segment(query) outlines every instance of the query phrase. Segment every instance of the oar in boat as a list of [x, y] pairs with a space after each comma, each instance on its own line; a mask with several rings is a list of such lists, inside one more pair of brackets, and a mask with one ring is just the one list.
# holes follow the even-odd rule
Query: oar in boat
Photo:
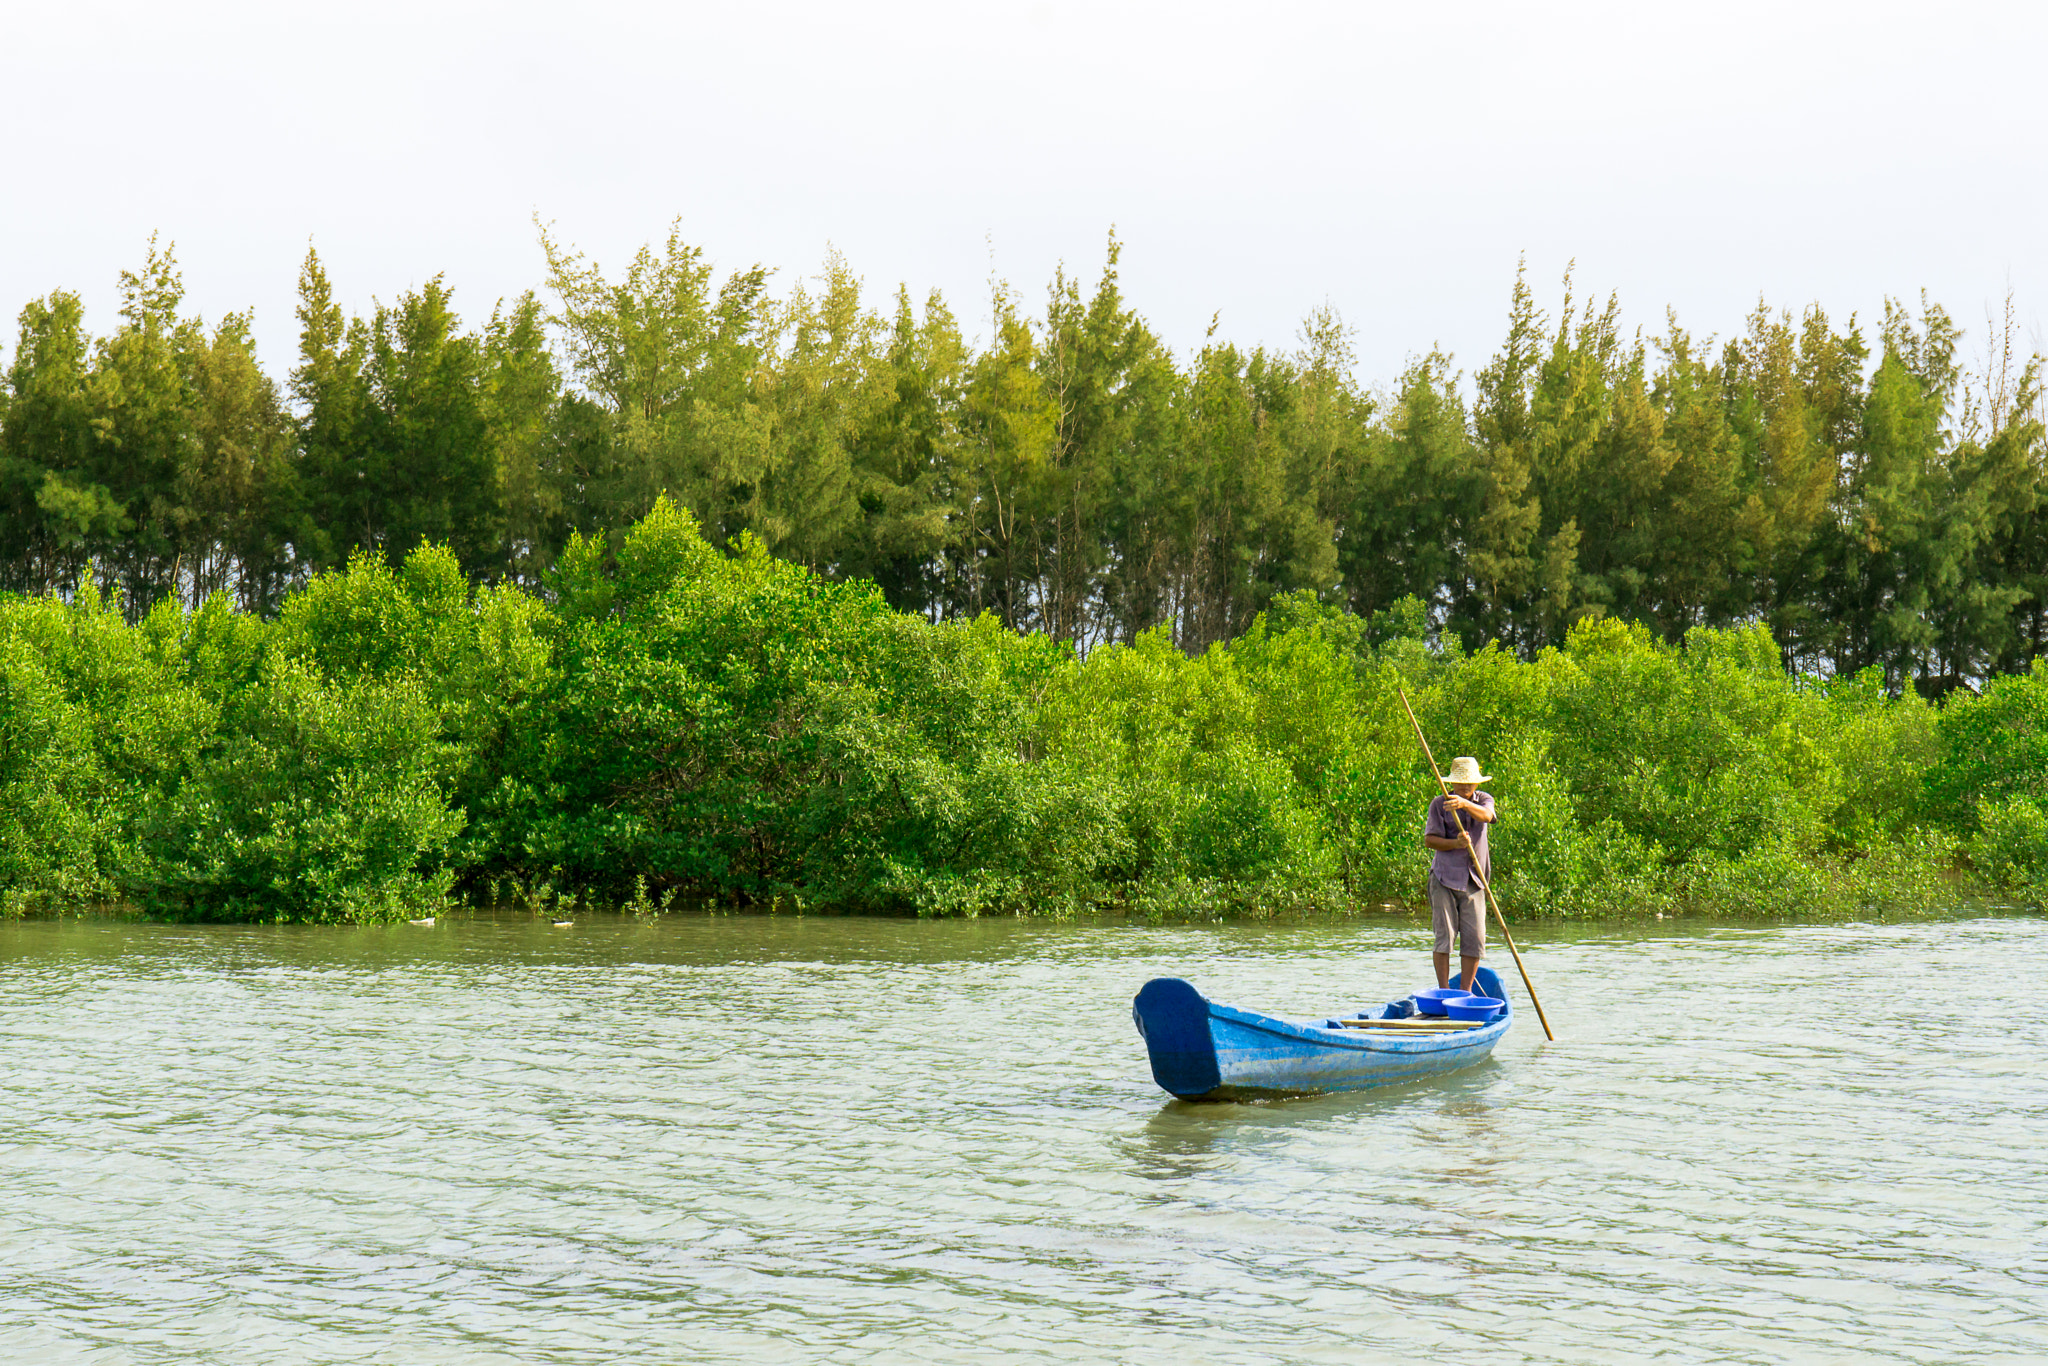
[[[1507, 924], [1490, 886], [1490, 880], [1481, 872], [1476, 850], [1461, 819], [1458, 823], [1459, 832], [1472, 866], [1473, 875], [1480, 883], [1534, 1006], [1548, 1041], [1555, 1039], [1532, 983], [1520, 958]], [[1397, 692], [1416, 736], [1445, 797], [1452, 794], [1436, 763], [1418, 720], [1402, 688], [1397, 685]], [[1477, 990], [1477, 980], [1466, 984], [1467, 990]]]

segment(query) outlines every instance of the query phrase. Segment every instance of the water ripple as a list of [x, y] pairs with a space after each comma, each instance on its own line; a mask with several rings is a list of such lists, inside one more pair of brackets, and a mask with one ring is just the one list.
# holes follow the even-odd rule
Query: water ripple
[[1524, 934], [1526, 956], [1564, 1038], [1547, 1045], [1528, 1017], [1485, 1066], [1381, 1092], [1261, 1105], [1182, 1105], [1152, 1087], [1127, 1012], [1146, 976], [1184, 974], [1223, 998], [1299, 1016], [1409, 990], [1427, 971], [1423, 937], [1400, 925], [1150, 930], [724, 918], [644, 924], [587, 917], [572, 931], [493, 919], [361, 931], [28, 923], [0, 926], [4, 1003], [0, 1359], [48, 1363], [586, 1363], [651, 1360], [1358, 1362], [1425, 1353], [1540, 1362], [2029, 1361], [2048, 1357], [2048, 1189], [2038, 1175], [2048, 1100], [2048, 1012], [1983, 991], [1985, 965], [2027, 982], [2048, 966], [2043, 922], [2010, 918], [1951, 924]]

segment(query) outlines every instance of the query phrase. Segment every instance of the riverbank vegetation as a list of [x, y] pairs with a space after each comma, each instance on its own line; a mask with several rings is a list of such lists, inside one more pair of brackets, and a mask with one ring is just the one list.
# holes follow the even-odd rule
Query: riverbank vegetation
[[2013, 354], [2010, 326], [1971, 372], [1946, 312], [1890, 306], [1877, 333], [1760, 308], [1735, 340], [1624, 337], [1613, 302], [1544, 316], [1518, 280], [1502, 350], [1467, 384], [1435, 353], [1378, 393], [1354, 381], [1341, 322], [1319, 314], [1291, 354], [1210, 344], [1172, 357], [1118, 292], [1115, 251], [1092, 293], [1062, 274], [1038, 317], [999, 291], [984, 341], [971, 346], [941, 299], [872, 313], [844, 262], [777, 299], [759, 268], [725, 277], [676, 238], [615, 279], [548, 239], [549, 305], [529, 294], [465, 331], [440, 279], [363, 318], [345, 318], [314, 255], [302, 273], [300, 361], [280, 386], [256, 364], [247, 318], [191, 319], [168, 251], [124, 279], [120, 326], [94, 341], [73, 294], [30, 303], [0, 398], [0, 721], [0, 909], [122, 906], [169, 918], [381, 919], [502, 895], [955, 913], [1112, 909], [1155, 915], [1358, 907], [1417, 897], [1427, 777], [1395, 695], [1408, 689], [1439, 752], [1481, 755], [1506, 814], [1497, 845], [1503, 890], [1525, 914], [1856, 914], [1984, 899], [2037, 903], [2048, 884], [2048, 514], [2039, 363]]
[[758, 905], [952, 913], [1118, 911], [1146, 915], [1249, 913], [1413, 900], [1425, 873], [1417, 822], [1431, 785], [1396, 697], [1407, 689], [1440, 751], [1484, 755], [1506, 816], [1497, 843], [1502, 891], [1523, 914], [1717, 913], [1855, 915], [2039, 896], [2048, 848], [2048, 666], [1934, 703], [1886, 689], [1881, 671], [1824, 679], [1788, 674], [1766, 628], [1696, 628], [1675, 646], [1636, 622], [1588, 619], [1532, 659], [1431, 639], [1419, 599], [1363, 619], [1305, 593], [1279, 596], [1236, 638], [1191, 657], [1161, 629], [1087, 653], [985, 617], [936, 622], [892, 609], [872, 582], [829, 580], [746, 539], [721, 551], [681, 507], [664, 500], [622, 537], [571, 538], [543, 597], [513, 584], [474, 586], [449, 548], [422, 546], [394, 568], [368, 554], [295, 590], [268, 621], [215, 596], [194, 611], [167, 595], [134, 626], [88, 577], [78, 595], [0, 598], [0, 895], [11, 912], [120, 904], [166, 918], [374, 919], [423, 914], [451, 897], [572, 896], [651, 907], [702, 897]]

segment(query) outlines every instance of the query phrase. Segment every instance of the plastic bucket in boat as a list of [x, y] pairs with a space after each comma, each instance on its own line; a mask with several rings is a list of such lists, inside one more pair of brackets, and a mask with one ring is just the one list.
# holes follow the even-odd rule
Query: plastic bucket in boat
[[1469, 993], [1461, 988], [1430, 988], [1414, 993], [1413, 998], [1422, 1014], [1438, 1016], [1446, 1015], [1445, 1000], [1467, 997]]
[[1449, 1018], [1456, 1020], [1485, 1022], [1494, 1018], [1505, 1008], [1505, 1002], [1497, 998], [1468, 995], [1462, 995], [1443, 1001], [1443, 1007]]

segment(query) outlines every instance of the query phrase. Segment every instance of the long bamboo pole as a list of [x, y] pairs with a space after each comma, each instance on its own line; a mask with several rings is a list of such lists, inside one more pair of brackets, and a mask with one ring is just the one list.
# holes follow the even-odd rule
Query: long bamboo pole
[[[1471, 862], [1474, 877], [1478, 879], [1534, 1006], [1547, 1040], [1555, 1039], [1542, 1007], [1490, 885], [1490, 879], [1481, 872], [1476, 850], [1468, 833], [1460, 820], [1459, 833]], [[1419, 743], [1446, 799], [1451, 794], [1403, 688], [1397, 686], [1397, 692]], [[1477, 980], [1466, 984], [1466, 990], [1477, 990]]]

